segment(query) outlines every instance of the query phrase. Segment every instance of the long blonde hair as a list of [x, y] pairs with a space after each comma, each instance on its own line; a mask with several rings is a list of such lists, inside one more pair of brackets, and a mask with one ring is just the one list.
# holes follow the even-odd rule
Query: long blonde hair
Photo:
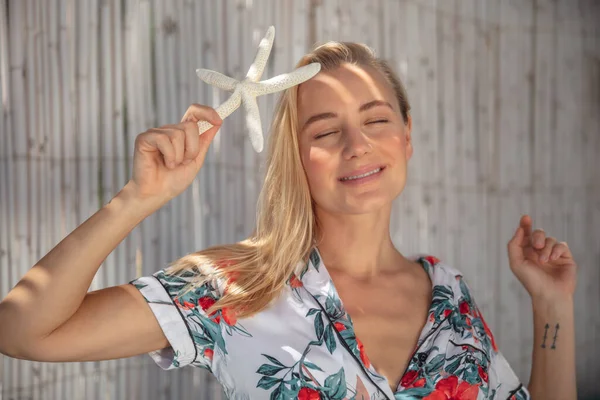
[[[185, 291], [190, 290], [210, 279], [227, 283], [227, 288], [220, 299], [207, 312], [225, 308], [234, 310], [238, 318], [246, 317], [257, 313], [266, 308], [285, 286], [299, 262], [306, 262], [319, 234], [308, 184], [300, 156], [298, 141], [297, 106], [297, 85], [285, 91], [281, 96], [276, 107], [270, 131], [265, 180], [258, 200], [256, 229], [249, 238], [239, 243], [215, 246], [183, 257], [170, 265], [166, 272], [174, 275], [182, 272], [200, 271]], [[298, 62], [297, 68], [313, 62], [320, 62], [322, 71], [332, 70], [345, 63], [373, 67], [385, 77], [395, 92], [405, 124], [408, 119], [410, 107], [405, 90], [399, 78], [385, 61], [376, 57], [370, 48], [362, 44], [345, 42], [330, 42], [317, 47]]]

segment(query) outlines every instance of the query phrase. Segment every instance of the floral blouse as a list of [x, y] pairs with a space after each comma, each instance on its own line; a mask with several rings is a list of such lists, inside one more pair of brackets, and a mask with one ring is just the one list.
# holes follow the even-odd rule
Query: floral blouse
[[238, 320], [234, 312], [226, 308], [209, 315], [205, 311], [216, 302], [225, 289], [224, 283], [210, 281], [179, 298], [179, 291], [194, 277], [192, 272], [174, 276], [165, 274], [165, 270], [131, 281], [146, 298], [171, 346], [149, 354], [162, 369], [180, 368], [189, 365], [209, 369], [222, 385], [227, 396], [232, 399], [423, 399], [431, 400], [530, 399], [528, 393], [497, 348], [493, 337], [460, 273], [432, 256], [416, 258], [428, 274], [432, 283], [432, 300], [427, 321], [422, 330], [410, 362], [396, 389], [392, 391], [386, 378], [378, 373], [369, 360], [361, 342], [355, 334], [350, 315], [346, 312], [316, 247], [306, 263], [302, 263], [289, 280], [281, 295], [266, 309], [251, 317]]

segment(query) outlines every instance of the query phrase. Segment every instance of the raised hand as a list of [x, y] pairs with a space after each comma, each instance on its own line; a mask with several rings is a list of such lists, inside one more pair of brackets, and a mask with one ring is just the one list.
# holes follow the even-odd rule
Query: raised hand
[[[159, 207], [184, 191], [192, 182], [202, 166], [209, 146], [221, 125], [222, 120], [213, 108], [193, 103], [188, 109], [179, 124], [169, 125], [151, 129], [136, 136], [132, 178], [128, 184], [139, 198], [153, 200]], [[198, 121], [208, 121], [214, 126], [200, 136], [198, 126]]]
[[558, 242], [556, 238], [547, 236], [541, 228], [532, 232], [532, 218], [524, 214], [513, 237], [508, 244], [508, 251], [510, 267], [515, 275], [534, 299], [551, 299], [572, 297], [576, 286], [576, 276], [577, 266], [566, 242]]

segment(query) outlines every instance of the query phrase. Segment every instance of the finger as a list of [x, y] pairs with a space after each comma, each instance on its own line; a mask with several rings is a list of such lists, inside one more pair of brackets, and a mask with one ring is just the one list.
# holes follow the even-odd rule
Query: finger
[[176, 166], [175, 161], [175, 149], [174, 149], [170, 139], [166, 134], [158, 129], [153, 129], [146, 132], [140, 136], [140, 140], [145, 142], [157, 150], [162, 155], [165, 165], [169, 168], [173, 168]]
[[544, 248], [546, 237], [545, 233], [543, 229], [537, 229], [533, 232], [532, 237], [532, 245], [535, 249], [540, 250]]
[[196, 158], [200, 150], [200, 137], [197, 122], [192, 116], [191, 121], [182, 123], [184, 129], [185, 135], [185, 146], [184, 159], [183, 163], [187, 164], [192, 161]]
[[172, 145], [174, 150], [173, 161], [177, 167], [179, 165], [183, 162], [185, 150], [185, 136], [186, 134], [181, 124], [176, 125], [169, 125], [154, 129], [154, 131], [166, 136], [170, 141]]
[[520, 220], [519, 226], [520, 225], [524, 231], [523, 237], [522, 246], [530, 246], [532, 238], [531, 239], [532, 229], [532, 220], [530, 216], [528, 215], [523, 215]]
[[222, 119], [214, 109], [210, 107], [204, 105], [198, 104], [193, 104], [189, 106], [181, 120], [182, 122], [187, 120], [191, 117], [196, 119], [196, 121], [206, 121], [216, 126], [222, 124]]
[[524, 237], [524, 230], [522, 226], [519, 226], [511, 239], [508, 243], [508, 251], [510, 260], [518, 261], [524, 258], [522, 244]]
[[572, 258], [572, 256], [569, 248], [567, 243], [565, 242], [560, 242], [555, 245], [552, 251], [550, 258], [550, 260], [556, 260], [561, 257], [568, 258]]
[[548, 262], [550, 255], [551, 254], [555, 244], [557, 242], [555, 238], [549, 237], [545, 239], [545, 243], [544, 247], [541, 251], [540, 256], [540, 260], [543, 264], [544, 263]]
[[520, 226], [524, 229], [524, 236], [526, 237], [530, 237], [532, 233], [532, 218], [528, 215], [523, 215], [521, 218], [520, 222]]
[[185, 138], [186, 134], [183, 129], [170, 129], [169, 136], [175, 150], [175, 161], [176, 165], [180, 165], [183, 161], [185, 152]]

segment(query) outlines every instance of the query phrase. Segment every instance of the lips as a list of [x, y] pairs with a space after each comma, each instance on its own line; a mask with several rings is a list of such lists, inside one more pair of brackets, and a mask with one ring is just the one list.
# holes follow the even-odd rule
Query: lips
[[382, 171], [386, 167], [382, 165], [369, 165], [353, 171], [338, 179], [343, 182], [364, 178]]

